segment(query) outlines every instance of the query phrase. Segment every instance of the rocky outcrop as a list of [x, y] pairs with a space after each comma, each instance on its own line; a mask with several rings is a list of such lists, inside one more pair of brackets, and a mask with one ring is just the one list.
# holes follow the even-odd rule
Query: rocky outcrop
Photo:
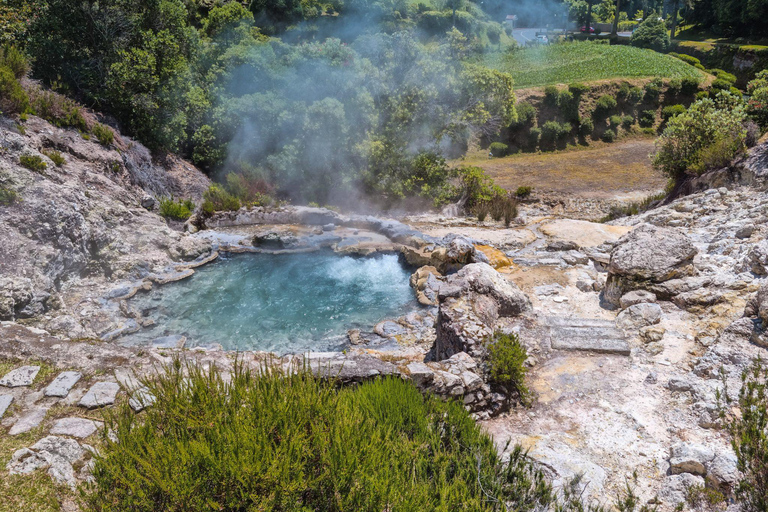
[[[190, 261], [211, 250], [207, 240], [192, 238], [173, 229], [158, 215], [145, 209], [152, 199], [168, 196], [185, 197], [198, 201], [210, 181], [192, 165], [170, 156], [162, 165], [152, 159], [148, 150], [134, 141], [118, 136], [112, 146], [108, 148], [82, 137], [77, 131], [57, 128], [31, 115], [24, 125], [25, 134], [20, 134], [9, 119], [0, 119], [0, 186], [15, 192], [17, 200], [11, 204], [0, 205], [0, 277], [0, 320], [24, 319], [46, 314], [53, 316], [67, 315], [78, 323], [83, 320], [88, 324], [89, 316], [67, 313], [78, 306], [74, 298], [86, 295], [98, 295], [95, 289], [104, 286], [108, 280], [143, 276], [177, 262]], [[35, 172], [20, 164], [20, 155], [38, 156], [47, 166]], [[52, 149], [63, 154], [65, 162], [59, 167], [44, 154]], [[97, 326], [84, 325], [82, 335], [98, 335]], [[78, 291], [85, 286], [95, 292]]]
[[629, 291], [649, 288], [651, 285], [694, 274], [693, 259], [698, 251], [688, 237], [678, 230], [646, 224], [635, 229], [620, 239], [612, 250], [608, 267], [608, 278], [603, 295], [610, 304], [619, 305], [621, 297]]
[[482, 358], [484, 350], [483, 343], [493, 335], [499, 318], [517, 316], [530, 309], [530, 300], [515, 284], [506, 279], [489, 265], [484, 263], [466, 265], [458, 272], [447, 277], [445, 283], [439, 288], [439, 311], [437, 321], [437, 336], [435, 344], [435, 356], [437, 360], [446, 359], [459, 352], [465, 352], [477, 359]]

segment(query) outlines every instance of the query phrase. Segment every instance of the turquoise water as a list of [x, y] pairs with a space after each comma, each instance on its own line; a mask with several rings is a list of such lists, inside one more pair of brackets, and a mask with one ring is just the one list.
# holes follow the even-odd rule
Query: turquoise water
[[158, 287], [131, 300], [131, 305], [154, 320], [156, 324], [126, 338], [125, 342], [132, 344], [148, 342], [162, 336], [178, 334], [187, 336], [187, 346], [193, 346], [219, 343], [229, 350], [266, 350], [283, 354], [308, 350], [319, 351], [338, 349], [346, 345], [346, 331], [352, 328], [370, 329], [381, 320], [398, 316], [415, 306], [415, 296], [408, 282], [410, 274], [396, 255], [381, 255], [365, 258], [340, 256], [327, 251], [299, 254], [250, 254], [232, 255], [200, 268], [187, 280]]

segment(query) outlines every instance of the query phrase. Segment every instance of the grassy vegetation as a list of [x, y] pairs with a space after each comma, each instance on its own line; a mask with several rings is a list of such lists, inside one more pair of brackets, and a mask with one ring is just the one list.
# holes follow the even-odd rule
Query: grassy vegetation
[[57, 167], [61, 167], [66, 161], [64, 156], [60, 152], [53, 150], [43, 150], [42, 153], [48, 157]]
[[47, 165], [40, 156], [36, 155], [21, 155], [19, 158], [19, 163], [24, 167], [35, 172], [40, 172], [44, 171], [47, 167]]
[[491, 439], [481, 431], [460, 403], [422, 395], [414, 385], [397, 378], [386, 378], [353, 387], [338, 388], [333, 382], [321, 381], [304, 372], [288, 376], [237, 368], [228, 384], [217, 371], [187, 366], [178, 361], [148, 385], [158, 401], [138, 418], [126, 407], [106, 423], [118, 438], [114, 442], [105, 438], [94, 468], [95, 482], [86, 498], [88, 510], [111, 511], [199, 510], [342, 511], [400, 511], [509, 510], [527, 511], [552, 504], [553, 494], [542, 473], [533, 467], [520, 449], [514, 450], [507, 465], [501, 462]]
[[183, 221], [188, 219], [191, 215], [195, 207], [194, 203], [188, 199], [175, 200], [175, 199], [171, 197], [169, 198], [162, 198], [159, 202], [159, 212], [161, 216], [175, 220]]
[[668, 78], [703, 77], [701, 72], [677, 59], [652, 51], [629, 46], [597, 44], [589, 42], [576, 42], [532, 47], [509, 53], [492, 53], [485, 56], [484, 63], [492, 68], [513, 74], [516, 88], [536, 87], [551, 84], [581, 82], [617, 78], [635, 78], [657, 76]]
[[10, 188], [6, 187], [0, 186], [0, 206], [9, 206], [15, 204], [18, 200], [18, 193], [14, 190]]

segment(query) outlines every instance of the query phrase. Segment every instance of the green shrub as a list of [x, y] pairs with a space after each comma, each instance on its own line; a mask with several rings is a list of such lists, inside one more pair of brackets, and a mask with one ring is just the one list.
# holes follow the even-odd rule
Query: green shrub
[[639, 125], [644, 128], [654, 127], [656, 120], [656, 110], [646, 110], [641, 113], [639, 119]]
[[487, 359], [491, 381], [508, 389], [509, 392], [516, 392], [524, 405], [531, 405], [531, 393], [525, 381], [527, 370], [525, 363], [528, 357], [527, 350], [520, 342], [516, 333], [507, 334], [496, 332], [491, 343], [487, 347]]
[[585, 139], [593, 133], [594, 129], [594, 122], [590, 118], [586, 118], [581, 121], [579, 128], [579, 136]]
[[557, 87], [553, 85], [549, 85], [544, 88], [544, 104], [552, 107], [557, 106], [560, 93]]
[[684, 105], [677, 104], [675, 105], [665, 106], [661, 112], [661, 116], [664, 121], [668, 121], [671, 118], [677, 115], [684, 113], [686, 109]]
[[499, 142], [493, 142], [490, 146], [490, 153], [495, 157], [502, 157], [507, 155], [509, 149], [509, 145]]
[[645, 84], [644, 88], [644, 100], [651, 102], [657, 102], [661, 94], [663, 86], [663, 82], [661, 78], [656, 78]]
[[612, 115], [609, 119], [609, 121], [610, 125], [614, 128], [618, 128], [622, 123], [622, 116], [618, 115]]
[[97, 122], [92, 126], [91, 131], [96, 137], [100, 144], [105, 146], [109, 146], [113, 142], [114, 138], [114, 134], [112, 130], [108, 127], [102, 124]]
[[512, 127], [517, 127], [521, 126], [532, 125], [535, 123], [537, 113], [535, 107], [529, 102], [522, 101], [517, 103], [515, 107], [517, 112], [518, 116], [517, 122]]
[[60, 152], [53, 150], [43, 150], [42, 153], [50, 159], [57, 167], [61, 167], [66, 161], [64, 156]]
[[74, 127], [81, 131], [87, 131], [87, 125], [83, 116], [82, 111], [79, 105], [65, 96], [51, 91], [46, 91], [39, 88], [32, 88], [30, 91], [30, 107], [36, 115], [59, 127]]
[[653, 158], [653, 165], [674, 180], [680, 180], [690, 173], [696, 175], [710, 169], [726, 166], [738, 154], [745, 149], [747, 131], [745, 127], [747, 117], [742, 98], [723, 91], [714, 99], [703, 99], [696, 102], [686, 111], [669, 119], [663, 132], [656, 144], [656, 153]]
[[465, 204], [468, 209], [472, 210], [474, 206], [482, 202], [488, 202], [496, 196], [505, 193], [505, 190], [497, 186], [491, 177], [487, 175], [483, 169], [475, 166], [467, 166], [459, 169], [459, 176], [463, 193], [467, 199]]
[[727, 508], [727, 501], [725, 497], [722, 493], [715, 489], [710, 488], [703, 485], [693, 485], [685, 489], [685, 497], [686, 503], [690, 506], [692, 510], [705, 510], [714, 511]]
[[204, 192], [202, 208], [203, 212], [209, 215], [217, 211], [235, 211], [241, 209], [241, 204], [239, 199], [228, 192], [218, 184], [213, 184]]
[[619, 86], [617, 92], [617, 99], [622, 102], [626, 101], [629, 97], [631, 88], [629, 84], [623, 81]]
[[747, 92], [750, 97], [747, 104], [747, 111], [757, 124], [762, 127], [768, 127], [768, 70], [764, 70], [757, 73], [754, 80], [750, 81], [747, 86]]
[[28, 109], [29, 105], [29, 98], [27, 94], [23, 89], [10, 68], [6, 67], [0, 67], [0, 108], [3, 115], [17, 114], [21, 113]]
[[568, 123], [560, 123], [556, 121], [547, 121], [541, 128], [541, 143], [551, 145], [563, 140], [571, 131], [571, 125]]
[[765, 361], [758, 357], [747, 370], [742, 373], [742, 385], [738, 395], [737, 403], [740, 411], [739, 415], [731, 415], [724, 406], [732, 406], [732, 399], [728, 394], [726, 385], [724, 393], [718, 392], [717, 396], [721, 411], [721, 416], [725, 421], [725, 425], [732, 437], [731, 443], [737, 458], [737, 467], [742, 476], [734, 488], [740, 507], [745, 512], [763, 512], [768, 510], [768, 396], [766, 382], [768, 371]]
[[[244, 171], [240, 173], [230, 172], [225, 177], [225, 190], [241, 201], [241, 205], [262, 206], [268, 206], [273, 203], [272, 195], [274, 191], [270, 185], [256, 173]], [[430, 171], [423, 172], [415, 171], [403, 182], [413, 192], [421, 192], [413, 189], [426, 185], [435, 185], [434, 181], [425, 176]], [[426, 156], [422, 154], [415, 158], [415, 166], [428, 167], [422, 161]], [[440, 166], [439, 172], [443, 172], [444, 159], [436, 163]]]
[[580, 97], [589, 92], [591, 87], [583, 83], [573, 83], [568, 86], [568, 91], [575, 97]]
[[10, 206], [14, 204], [18, 201], [18, 195], [16, 191], [12, 189], [2, 186], [0, 186], [0, 206]]
[[621, 119], [621, 124], [623, 128], [627, 131], [631, 129], [635, 122], [635, 118], [631, 115], [624, 115]]
[[702, 65], [699, 59], [695, 57], [685, 54], [679, 54], [671, 52], [670, 51], [669, 55], [673, 56], [693, 66]]
[[656, 12], [651, 12], [648, 16], [634, 31], [630, 39], [630, 44], [637, 47], [644, 48], [649, 48], [661, 52], [667, 51], [670, 45], [670, 38], [664, 21]]
[[681, 79], [671, 79], [668, 83], [668, 88], [667, 90], [669, 94], [676, 95], [680, 94], [682, 87], [682, 83]]
[[709, 91], [700, 91], [696, 93], [695, 98], [696, 101], [707, 98], [711, 97]]
[[479, 512], [499, 511], [499, 503], [520, 512], [530, 512], [555, 506], [555, 494], [541, 471], [533, 465], [519, 446], [510, 450], [508, 462], [502, 462], [491, 437], [482, 431], [459, 401], [444, 401], [432, 395], [422, 395], [412, 383], [391, 376], [340, 389], [336, 381], [316, 378], [308, 371], [287, 375], [272, 371], [250, 371], [238, 362], [230, 379], [226, 379], [214, 368], [187, 367], [178, 362], [146, 384], [155, 402], [138, 417], [126, 405], [107, 417], [106, 429], [113, 438], [103, 434], [93, 469], [93, 482], [83, 497], [87, 510], [148, 512], [162, 510], [215, 511], [330, 511], [471, 510]]
[[19, 163], [24, 167], [35, 172], [41, 172], [46, 169], [47, 165], [40, 156], [36, 155], [21, 155], [19, 158]]
[[601, 95], [598, 99], [595, 106], [594, 115], [596, 118], [601, 119], [607, 117], [612, 110], [617, 107], [617, 101], [613, 96], [609, 95]]
[[714, 80], [710, 86], [710, 89], [716, 93], [722, 90], [728, 91], [732, 88], [732, 83], [722, 79], [718, 79]]
[[728, 82], [732, 85], [737, 81], [737, 77], [733, 74], [727, 72], [721, 69], [712, 69], [707, 71], [718, 79]]
[[648, 210], [666, 197], [669, 192], [662, 192], [662, 193], [650, 195], [646, 197], [642, 200], [637, 202], [633, 202], [619, 206], [611, 206], [611, 207], [607, 216], [601, 219], [601, 222], [608, 222], [620, 218], [639, 214]]
[[541, 129], [536, 127], [532, 127], [528, 134], [527, 141], [527, 145], [529, 150], [535, 150], [539, 143], [541, 136]]
[[700, 80], [695, 78], [683, 78], [681, 81], [681, 94], [686, 95], [693, 95], [697, 93], [700, 85]]
[[567, 90], [565, 90], [559, 93], [558, 104], [562, 117], [567, 121], [578, 122], [579, 118], [579, 109], [580, 97], [575, 95]]
[[611, 143], [615, 141], [616, 137], [616, 132], [612, 129], [606, 129], [601, 138], [604, 142], [606, 142]]
[[524, 199], [530, 196], [533, 190], [533, 187], [529, 186], [521, 186], [516, 189], [515, 195], [519, 198]]
[[185, 199], [176, 200], [172, 197], [166, 197], [159, 200], [159, 212], [161, 216], [175, 220], [183, 221], [189, 218], [194, 210], [195, 206], [191, 200]]
[[16, 79], [20, 79], [26, 77], [30, 70], [30, 65], [26, 56], [16, 47], [12, 45], [6, 44], [0, 49], [0, 67], [6, 67], [12, 71]]
[[629, 104], [635, 105], [641, 102], [643, 98], [644, 94], [643, 88], [636, 86], [630, 88], [628, 99]]

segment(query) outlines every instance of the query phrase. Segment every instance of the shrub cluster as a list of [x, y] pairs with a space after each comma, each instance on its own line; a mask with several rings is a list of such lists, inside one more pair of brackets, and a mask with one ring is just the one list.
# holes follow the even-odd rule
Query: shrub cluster
[[[333, 380], [319, 380], [308, 371], [286, 375], [267, 370], [254, 372], [237, 363], [231, 379], [225, 380], [215, 368], [204, 370], [177, 362], [146, 385], [156, 401], [138, 418], [126, 405], [108, 418], [105, 429], [113, 438], [104, 434], [93, 471], [93, 481], [83, 499], [90, 510], [111, 511], [201, 510], [338, 511], [428, 510], [449, 512], [453, 510], [498, 511], [508, 507], [521, 512], [530, 512], [556, 505], [556, 496], [541, 471], [535, 468], [520, 447], [510, 450], [508, 462], [502, 462], [490, 437], [482, 431], [458, 401], [443, 401], [431, 395], [425, 396], [411, 383], [398, 378], [384, 378], [340, 389]], [[518, 382], [519, 372], [503, 368], [496, 375]], [[500, 358], [515, 366], [519, 355]]]
[[166, 197], [159, 200], [159, 212], [161, 216], [171, 219], [181, 221], [187, 220], [192, 214], [196, 205], [191, 200], [187, 199], [182, 199], [176, 200], [172, 197]]
[[641, 112], [638, 122], [641, 128], [649, 128], [653, 127], [656, 121], [656, 110], [645, 110]]
[[601, 139], [605, 142], [611, 143], [615, 141], [617, 134], [615, 130], [608, 128], [610, 129], [606, 129], [602, 135]]
[[596, 103], [594, 113], [594, 117], [597, 119], [603, 119], [607, 117], [613, 109], [615, 109], [617, 105], [617, 100], [613, 96], [605, 94], [599, 97]]
[[213, 184], [203, 193], [203, 199], [202, 210], [205, 214], [210, 215], [218, 211], [235, 211], [241, 209], [241, 204], [239, 199], [231, 194], [218, 184]]
[[747, 92], [750, 96], [747, 105], [747, 110], [749, 114], [755, 121], [759, 125], [764, 128], [768, 127], [768, 70], [762, 70], [756, 74], [756, 78], [748, 83], [747, 88]]
[[16, 203], [18, 199], [18, 193], [13, 189], [2, 186], [0, 186], [0, 206], [8, 206], [12, 205]]
[[39, 155], [21, 155], [19, 158], [19, 163], [24, 167], [35, 172], [40, 172], [44, 171], [47, 167], [47, 165]]
[[50, 149], [52, 150], [43, 150], [42, 153], [50, 159], [57, 167], [61, 167], [66, 161], [64, 156], [58, 151]]
[[541, 128], [541, 141], [542, 145], [553, 146], [567, 137], [570, 133], [572, 129], [570, 123], [562, 123], [555, 121], [546, 121]]
[[645, 84], [644, 88], [644, 99], [649, 102], [658, 102], [663, 88], [663, 80], [660, 78], [655, 78], [649, 82]]
[[108, 146], [113, 143], [114, 137], [114, 133], [111, 128], [107, 126], [97, 122], [92, 126], [91, 131], [101, 145]]
[[677, 181], [688, 173], [699, 174], [709, 169], [718, 168], [728, 165], [733, 158], [745, 148], [747, 133], [746, 124], [748, 119], [742, 99], [728, 92], [722, 92], [714, 99], [706, 98], [693, 103], [688, 110], [669, 119], [665, 129], [657, 142], [657, 150], [653, 160], [654, 165]]
[[490, 152], [492, 156], [497, 157], [502, 157], [507, 155], [509, 149], [509, 145], [499, 142], [493, 142], [490, 146]]
[[38, 87], [33, 87], [29, 89], [30, 99], [30, 108], [33, 113], [54, 125], [60, 127], [72, 127], [84, 132], [88, 130], [87, 124], [83, 116], [82, 110], [79, 105], [65, 96], [52, 91], [44, 90]]
[[630, 44], [642, 48], [649, 48], [661, 52], [667, 51], [671, 43], [669, 34], [664, 21], [660, 15], [652, 11], [647, 17], [634, 31], [630, 40]]
[[684, 113], [686, 110], [685, 106], [680, 104], [670, 105], [663, 107], [661, 112], [661, 116], [664, 121], [668, 121], [671, 118], [677, 115]]
[[515, 333], [507, 334], [496, 332], [491, 343], [487, 344], [487, 360], [492, 382], [505, 387], [508, 391], [517, 393], [522, 403], [530, 405], [531, 393], [525, 381], [527, 370], [525, 363], [528, 357], [527, 351]]

